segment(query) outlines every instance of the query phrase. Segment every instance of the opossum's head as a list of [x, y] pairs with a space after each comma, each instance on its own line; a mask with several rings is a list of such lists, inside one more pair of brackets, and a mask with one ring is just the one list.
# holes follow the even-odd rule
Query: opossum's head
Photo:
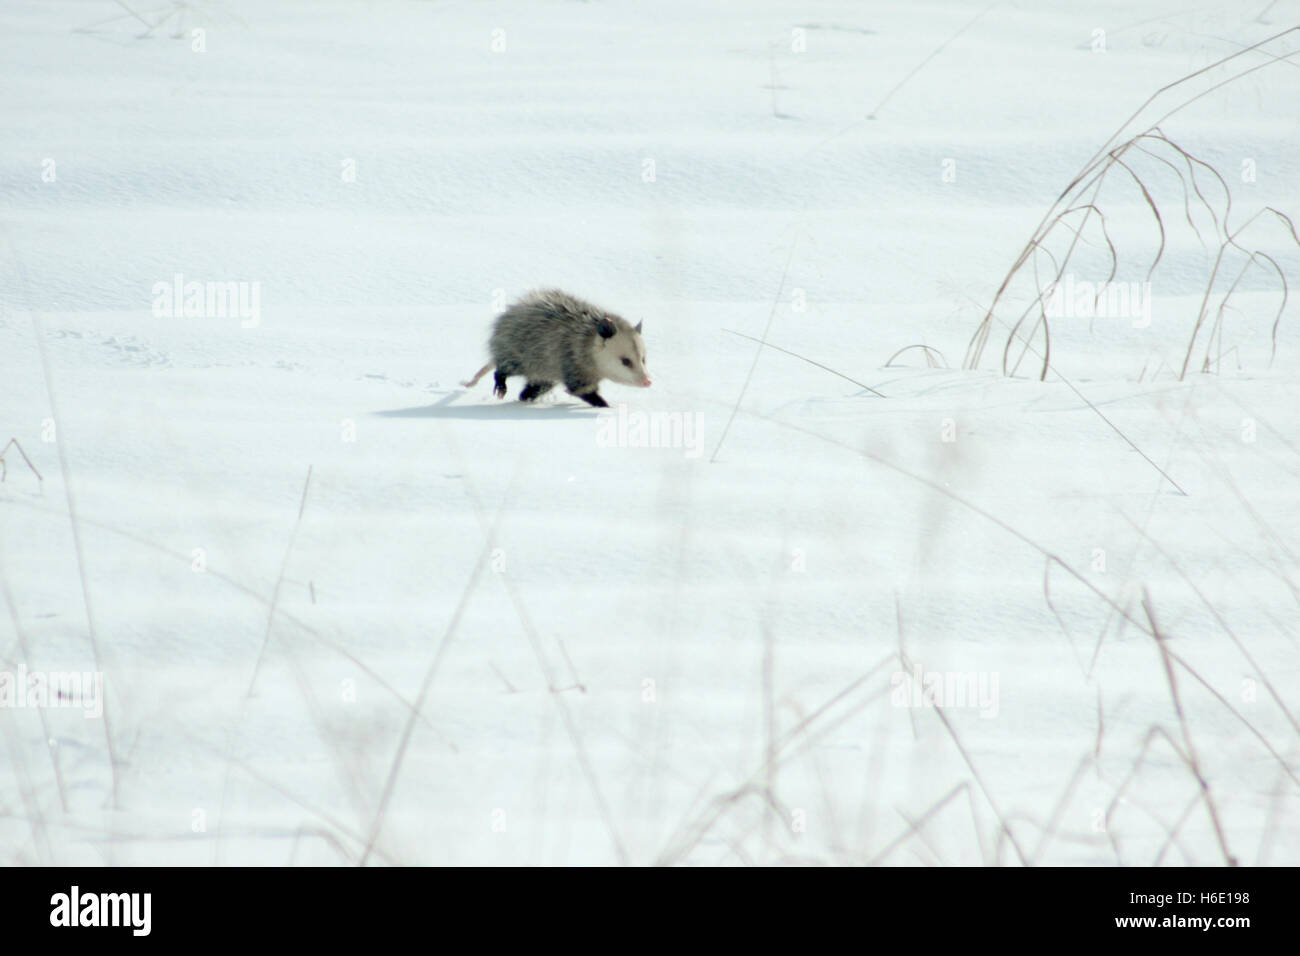
[[634, 327], [623, 320], [604, 317], [597, 324], [598, 338], [595, 345], [595, 359], [598, 371], [603, 378], [623, 384], [640, 387], [649, 387], [652, 383], [646, 368], [646, 354], [641, 332], [641, 322]]

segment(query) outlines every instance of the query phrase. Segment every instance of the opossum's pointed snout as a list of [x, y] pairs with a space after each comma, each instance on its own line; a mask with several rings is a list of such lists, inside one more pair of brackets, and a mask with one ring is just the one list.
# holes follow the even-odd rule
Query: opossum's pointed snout
[[640, 387], [649, 387], [652, 385], [652, 381], [647, 375], [640, 384]]

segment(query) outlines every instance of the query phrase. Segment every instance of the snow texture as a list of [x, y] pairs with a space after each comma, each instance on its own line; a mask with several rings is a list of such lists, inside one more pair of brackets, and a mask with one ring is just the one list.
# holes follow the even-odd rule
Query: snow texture
[[[1050, 371], [1040, 379], [1041, 330], [1012, 376], [1001, 361], [1025, 286], [1009, 289], [978, 365], [963, 362], [971, 338], [1035, 228], [1093, 154], [1159, 88], [1300, 22], [1295, 0], [1188, 11], [1151, 0], [1074, 3], [848, 2], [197, 2], [168, 5], [9, 0], [0, 14], [0, 443], [9, 442], [0, 494], [0, 760], [0, 862], [8, 864], [1224, 864], [1300, 864], [1300, 377], [1299, 250], [1268, 213], [1243, 246], [1267, 252], [1290, 281], [1291, 303], [1265, 260], [1246, 268], [1211, 337], [1220, 301], [1247, 256], [1229, 249], [1186, 375], [1181, 370], [1221, 243], [1225, 187], [1234, 229], [1266, 206], [1299, 213], [1294, 33], [1232, 62], [1243, 75], [1160, 122], [1167, 137], [1207, 164], [1186, 202], [1174, 151], [1151, 141], [1112, 171], [1081, 239], [1050, 329]], [[457, 385], [483, 364], [492, 320], [510, 300], [553, 285], [643, 322], [653, 388], [603, 387], [612, 409], [595, 410], [557, 389], [532, 407]], [[100, 674], [102, 714], [83, 697], [33, 699], [32, 675]], [[1087, 314], [1111, 262], [1136, 294], [1123, 316]]]

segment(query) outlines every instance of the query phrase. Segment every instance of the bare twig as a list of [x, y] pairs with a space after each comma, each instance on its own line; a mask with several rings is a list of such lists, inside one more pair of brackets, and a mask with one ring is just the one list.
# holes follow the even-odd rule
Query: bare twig
[[758, 338], [747, 334], [724, 328], [722, 331], [756, 342], [766, 347], [771, 348], [827, 371], [883, 398], [883, 394], [874, 388], [858, 381], [828, 366], [794, 352]]
[[246, 696], [252, 696], [264, 657], [269, 645], [276, 614], [276, 609], [280, 592], [287, 570], [303, 515], [309, 489], [312, 469], [309, 465], [301, 496], [299, 510], [287, 544], [278, 575], [272, 592], [264, 637], [250, 678]]

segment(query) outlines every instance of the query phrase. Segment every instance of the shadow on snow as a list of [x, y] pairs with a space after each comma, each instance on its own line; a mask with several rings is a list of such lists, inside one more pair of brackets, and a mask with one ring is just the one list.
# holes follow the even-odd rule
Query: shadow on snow
[[459, 390], [448, 394], [432, 405], [377, 411], [372, 414], [383, 417], [464, 419], [485, 421], [500, 420], [572, 419], [594, 417], [597, 410], [584, 404], [535, 405], [518, 401], [502, 401], [493, 399], [492, 403], [456, 405], [451, 404], [457, 397], [469, 394], [466, 390]]

